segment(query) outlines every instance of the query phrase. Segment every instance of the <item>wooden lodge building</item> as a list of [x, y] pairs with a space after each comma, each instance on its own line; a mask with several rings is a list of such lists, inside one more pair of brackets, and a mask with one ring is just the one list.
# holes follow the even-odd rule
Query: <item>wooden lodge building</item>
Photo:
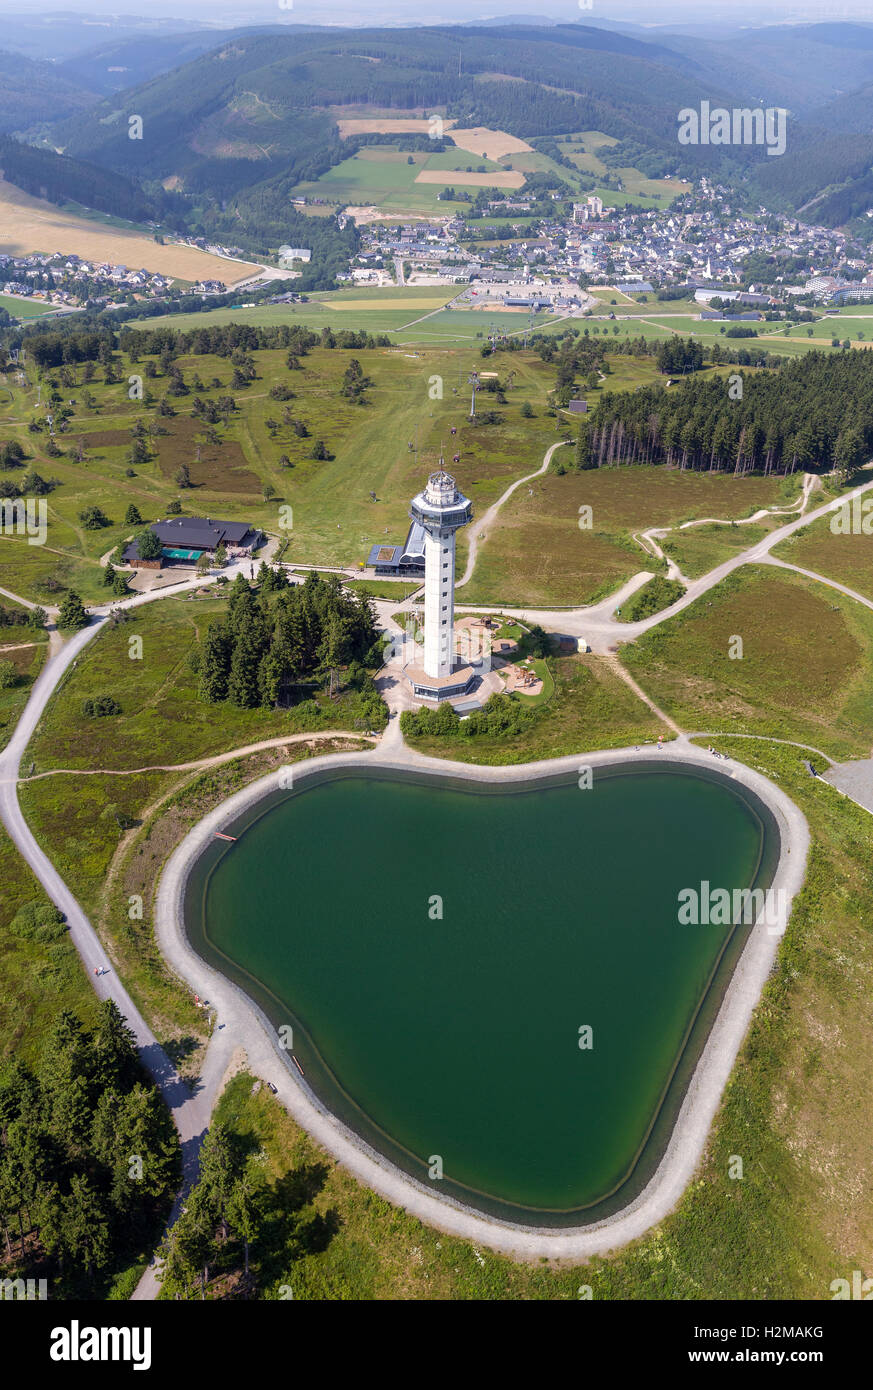
[[263, 536], [259, 529], [246, 523], [224, 521], [201, 517], [179, 516], [152, 523], [148, 528], [162, 543], [162, 555], [153, 559], [141, 559], [136, 539], [127, 546], [122, 555], [123, 562], [135, 568], [159, 569], [168, 566], [193, 567], [204, 553], [213, 558], [220, 545], [224, 545], [229, 557], [252, 554], [263, 542]]

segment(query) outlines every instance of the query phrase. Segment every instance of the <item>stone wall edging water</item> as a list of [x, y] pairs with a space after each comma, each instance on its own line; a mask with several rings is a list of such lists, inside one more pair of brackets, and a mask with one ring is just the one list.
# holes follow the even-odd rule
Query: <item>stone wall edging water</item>
[[205, 962], [191, 947], [184, 928], [184, 892], [193, 864], [218, 832], [279, 787], [284, 769], [278, 769], [237, 792], [196, 824], [170, 857], [162, 873], [156, 898], [155, 933], [167, 963], [200, 997], [209, 998], [234, 1044], [246, 1048], [251, 1071], [273, 1085], [293, 1118], [360, 1181], [431, 1226], [519, 1258], [584, 1259], [636, 1240], [673, 1210], [694, 1175], [725, 1088], [754, 1011], [772, 968], [795, 894], [802, 888], [810, 837], [805, 816], [779, 787], [749, 766], [714, 757], [682, 737], [655, 752], [651, 746], [592, 752], [512, 766], [473, 765], [426, 757], [399, 745], [390, 753], [344, 753], [319, 756], [293, 765], [293, 786], [322, 772], [353, 770], [421, 773], [480, 782], [521, 782], [575, 770], [663, 760], [665, 766], [684, 765], [722, 774], [756, 794], [775, 817], [780, 837], [780, 853], [771, 888], [784, 910], [778, 923], [757, 923], [750, 932], [690, 1081], [671, 1135], [655, 1172], [638, 1196], [614, 1215], [586, 1226], [555, 1228], [521, 1225], [491, 1217], [431, 1189], [402, 1171], [329, 1112], [294, 1067], [264, 1012], [235, 984]]

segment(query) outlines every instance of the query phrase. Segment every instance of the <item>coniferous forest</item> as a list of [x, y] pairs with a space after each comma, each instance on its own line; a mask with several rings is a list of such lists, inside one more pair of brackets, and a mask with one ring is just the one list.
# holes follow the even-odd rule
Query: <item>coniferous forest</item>
[[591, 428], [590, 443], [594, 466], [661, 463], [701, 471], [792, 473], [798, 470], [836, 471], [849, 477], [870, 455], [873, 444], [873, 358], [868, 352], [815, 353], [784, 363], [774, 370], [689, 378], [680, 386], [649, 386], [632, 393], [603, 393]]
[[212, 624], [194, 656], [202, 698], [214, 703], [226, 700], [243, 708], [291, 706], [325, 684], [331, 670], [344, 669], [347, 682], [361, 693], [362, 713], [374, 728], [383, 727], [386, 709], [365, 666], [381, 663], [379, 639], [371, 602], [365, 593], [347, 594], [336, 576], [323, 579], [311, 570], [303, 585], [289, 586], [285, 572], [263, 565], [259, 575], [259, 594], [255, 595], [245, 578], [239, 575], [231, 588], [226, 618]]
[[[140, 1064], [134, 1038], [115, 1004], [109, 999], [98, 1006], [96, 1026], [88, 1030], [72, 1012], [62, 1011], [46, 1035], [39, 1062], [31, 1069], [13, 1057], [0, 1070], [0, 1233], [6, 1277], [46, 1279], [49, 1298], [91, 1296], [116, 1272], [151, 1247], [180, 1181], [179, 1138], [162, 1098]], [[42, 943], [47, 951], [66, 928], [57, 909], [36, 903], [20, 908], [10, 930]]]

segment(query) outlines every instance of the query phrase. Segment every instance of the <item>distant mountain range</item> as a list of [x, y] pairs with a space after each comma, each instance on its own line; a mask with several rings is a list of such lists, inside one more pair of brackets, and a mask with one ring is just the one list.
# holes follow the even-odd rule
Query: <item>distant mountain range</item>
[[96, 47], [73, 55], [57, 65], [57, 70], [64, 78], [101, 96], [137, 86], [169, 72], [220, 46], [251, 34], [287, 33], [286, 27], [278, 25], [274, 31], [268, 28], [223, 30], [198, 29], [179, 34], [125, 34], [110, 39]]
[[[656, 44], [592, 27], [568, 25], [549, 28], [370, 30], [296, 29], [292, 32], [233, 35], [186, 65], [125, 92], [123, 104], [113, 96], [55, 127], [52, 140], [68, 152], [140, 178], [169, 180], [188, 191], [224, 197], [280, 174], [294, 174], [297, 180], [316, 176], [343, 154], [331, 108], [356, 104], [386, 109], [443, 111], [466, 123], [491, 125], [525, 137], [596, 128], [623, 141], [648, 147], [674, 166], [683, 154], [676, 140], [676, 111], [707, 96], [727, 100], [729, 93], [698, 73], [692, 58]], [[126, 112], [141, 114], [147, 135], [140, 143], [127, 138]]]
[[[66, 11], [40, 13], [3, 13], [0, 46], [28, 57], [58, 63], [109, 42], [203, 31], [211, 27], [207, 20], [192, 21], [162, 17], [81, 14]], [[220, 36], [221, 29], [217, 27], [212, 31]]]
[[23, 131], [44, 126], [48, 123], [61, 120], [92, 107], [97, 99], [95, 93], [60, 74], [55, 66], [48, 62], [29, 59], [22, 55], [0, 51], [0, 132], [16, 130]]
[[[302, 180], [317, 178], [355, 148], [338, 137], [337, 117], [353, 105], [390, 111], [442, 111], [464, 124], [492, 126], [526, 138], [597, 129], [619, 140], [608, 161], [637, 167], [652, 176], [678, 171], [691, 178], [705, 170], [726, 182], [746, 182], [755, 195], [776, 208], [815, 211], [816, 218], [836, 224], [861, 215], [873, 201], [873, 143], [866, 114], [873, 89], [873, 25], [832, 23], [765, 28], [730, 37], [700, 37], [617, 25], [532, 23], [521, 14], [511, 23], [357, 30], [289, 25], [231, 31], [179, 25], [180, 33], [157, 32], [142, 21], [107, 29], [107, 39], [87, 49], [66, 37], [67, 54], [53, 64], [0, 54], [0, 131], [13, 131], [141, 185], [158, 201], [166, 188], [179, 192], [215, 236], [236, 229], [236, 244], [269, 239], [287, 216], [289, 191]], [[706, 100], [714, 106], [785, 106], [791, 114], [787, 154], [770, 159], [760, 147], [679, 146], [677, 112]], [[143, 139], [128, 138], [130, 116], [142, 118]]]

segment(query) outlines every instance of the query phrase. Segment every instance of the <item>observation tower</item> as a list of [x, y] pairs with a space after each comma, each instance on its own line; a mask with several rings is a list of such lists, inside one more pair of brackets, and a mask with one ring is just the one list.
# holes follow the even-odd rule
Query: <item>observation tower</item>
[[465, 694], [474, 676], [473, 668], [455, 663], [454, 636], [455, 540], [457, 531], [472, 520], [472, 502], [460, 492], [453, 477], [444, 470], [442, 458], [439, 470], [431, 475], [424, 490], [413, 498], [409, 513], [414, 525], [422, 529], [425, 560], [424, 653], [422, 667], [408, 666], [405, 673], [419, 699], [438, 700]]

